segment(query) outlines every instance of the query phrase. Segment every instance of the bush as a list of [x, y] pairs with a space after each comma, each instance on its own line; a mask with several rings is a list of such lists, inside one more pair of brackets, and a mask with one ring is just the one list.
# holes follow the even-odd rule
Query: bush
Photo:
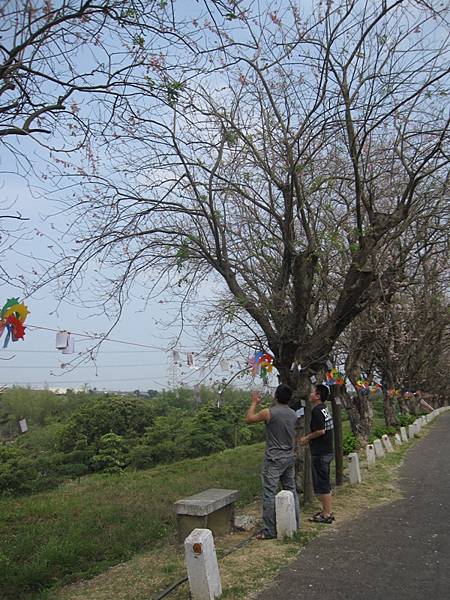
[[136, 469], [147, 469], [154, 466], [154, 454], [151, 447], [146, 445], [137, 445], [131, 449], [128, 456], [129, 462], [129, 467]]
[[357, 439], [352, 432], [348, 432], [344, 435], [343, 440], [343, 451], [344, 455], [348, 455], [348, 454], [357, 450], [358, 446], [358, 441]]
[[407, 414], [403, 414], [399, 416], [399, 418], [400, 426], [404, 426], [406, 427], [413, 423], [414, 422], [416, 418], [414, 415]]
[[87, 445], [92, 445], [99, 449], [101, 445], [100, 441], [103, 436], [112, 433], [122, 437], [133, 437], [138, 434], [142, 435], [153, 420], [153, 411], [146, 401], [134, 398], [110, 397], [104, 397], [96, 400], [89, 405], [85, 405], [71, 416], [59, 437], [59, 449], [66, 452], [81, 448]]
[[396, 433], [396, 429], [392, 427], [388, 427], [376, 426], [372, 431], [372, 433], [369, 439], [370, 444], [371, 443], [376, 439], [381, 439], [382, 436], [386, 434], [389, 435], [393, 435]]
[[89, 473], [89, 467], [82, 463], [73, 463], [69, 464], [63, 464], [58, 467], [57, 472], [61, 476], [73, 479], [78, 478]]
[[94, 455], [91, 461], [91, 465], [94, 471], [101, 471], [105, 473], [116, 473], [121, 472], [127, 463], [126, 450], [126, 442], [122, 437], [111, 432], [104, 435], [100, 440], [100, 448], [98, 453]]

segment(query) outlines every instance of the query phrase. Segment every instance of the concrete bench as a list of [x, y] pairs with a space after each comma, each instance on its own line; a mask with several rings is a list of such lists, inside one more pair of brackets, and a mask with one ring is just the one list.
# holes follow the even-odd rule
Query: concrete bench
[[175, 502], [175, 509], [177, 516], [178, 539], [181, 543], [191, 532], [194, 528], [210, 529], [214, 535], [220, 535], [231, 531], [234, 523], [234, 506], [235, 502], [239, 496], [239, 490], [232, 490], [211, 488], [202, 492]]

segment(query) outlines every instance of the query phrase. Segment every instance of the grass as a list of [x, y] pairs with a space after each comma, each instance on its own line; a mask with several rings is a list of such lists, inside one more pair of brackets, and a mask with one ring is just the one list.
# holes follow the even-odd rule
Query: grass
[[[259, 444], [225, 451], [210, 457], [185, 461], [145, 471], [131, 472], [116, 476], [90, 476], [48, 492], [28, 497], [0, 501], [0, 580], [2, 584], [1, 600], [106, 600], [114, 597], [123, 600], [141, 600], [147, 598], [185, 575], [182, 546], [175, 543], [175, 519], [173, 501], [210, 487], [236, 488], [242, 492], [239, 505], [246, 513], [259, 517], [260, 469], [263, 445]], [[250, 599], [253, 591], [264, 587], [282, 566], [286, 565], [311, 539], [323, 533], [324, 529], [305, 520], [300, 534], [286, 543], [254, 541], [219, 561], [225, 598]], [[364, 468], [362, 485], [355, 486], [345, 485], [337, 489], [334, 498], [334, 509], [338, 515], [337, 527], [359, 512], [400, 497], [395, 482], [397, 469], [410, 444], [405, 444], [392, 455], [388, 455], [370, 470]], [[245, 531], [216, 539], [219, 556], [250, 536]], [[171, 600], [185, 600], [189, 594], [185, 584], [170, 596]], [[306, 509], [307, 516], [318, 508], [314, 506]]]
[[[280, 569], [289, 564], [310, 541], [328, 531], [338, 529], [349, 519], [375, 506], [393, 501], [401, 497], [396, 481], [397, 472], [407, 450], [414, 442], [402, 445], [394, 454], [388, 455], [369, 470], [362, 461], [362, 471], [363, 483], [356, 486], [345, 485], [335, 490], [333, 501], [338, 520], [332, 527], [326, 527], [308, 522], [307, 518], [319, 508], [315, 505], [303, 508], [304, 516], [301, 532], [292, 540], [259, 542], [254, 540], [235, 552], [223, 557], [225, 551], [236, 546], [251, 535], [247, 532], [235, 533], [215, 539], [223, 590], [223, 600], [251, 600], [258, 592], [269, 584]], [[88, 581], [83, 581], [55, 590], [48, 596], [48, 600], [109, 600], [114, 597], [123, 600], [137, 600], [148, 599], [185, 575], [183, 547], [176, 544], [167, 544], [160, 547], [137, 554], [131, 560], [116, 566]], [[170, 600], [186, 600], [189, 596], [188, 587], [185, 583], [169, 595]], [[240, 508], [247, 514], [259, 517], [260, 513], [259, 501]]]
[[173, 502], [182, 497], [196, 493], [209, 487], [221, 487], [241, 490], [240, 504], [249, 504], [260, 492], [260, 465], [264, 445], [245, 446], [200, 459], [195, 459], [158, 467], [147, 471], [129, 472], [115, 476], [90, 476], [63, 486], [53, 491], [22, 498], [0, 500], [0, 579], [2, 586], [2, 600], [24, 600], [47, 597], [46, 589], [82, 578], [91, 577], [120, 562], [129, 560], [134, 554], [153, 547], [160, 547], [174, 540], [176, 526]]

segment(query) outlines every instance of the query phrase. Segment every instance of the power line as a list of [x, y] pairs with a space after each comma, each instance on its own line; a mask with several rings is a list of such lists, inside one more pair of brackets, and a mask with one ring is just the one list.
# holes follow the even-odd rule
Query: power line
[[[115, 382], [136, 381], [156, 381], [155, 378], [150, 377], [136, 378], [124, 378], [116, 379], [98, 380], [90, 378], [88, 381], [84, 380], [58, 380], [52, 381], [46, 380], [42, 381], [23, 381], [19, 382], [15, 381], [9, 383], [8, 385], [21, 385], [19, 386], [46, 384], [52, 383], [69, 384], [85, 384], [96, 383], [94, 384], [103, 383]], [[165, 380], [162, 377], [161, 380]]]
[[[107, 368], [117, 368], [148, 367], [161, 367], [167, 365], [164, 363], [153, 364], [147, 363], [148, 364], [112, 365], [85, 365], [73, 367], [77, 369], [84, 368], [84, 369], [88, 368], [96, 369]], [[59, 365], [45, 365], [39, 366], [9, 365], [3, 368], [10, 370], [11, 369], [52, 369], [63, 368]], [[63, 363], [69, 366], [72, 366], [68, 363]]]
[[[124, 350], [108, 351], [100, 350], [99, 353], [104, 354], [137, 354], [135, 353], [146, 354], [146, 353], [153, 354], [161, 351], [158, 350]], [[45, 353], [54, 354], [60, 351], [56, 350], [58, 349], [52, 350], [18, 350], [18, 351], [14, 349], [14, 354], [31, 353]], [[79, 351], [82, 352], [84, 351]]]
[[106, 341], [145, 348], [156, 350], [161, 350], [165, 352], [167, 351], [167, 348], [163, 348], [140, 343], [121, 340], [111, 338], [102, 336], [97, 334], [87, 334], [76, 332], [71, 331], [67, 329], [58, 329], [40, 326], [32, 325], [27, 324], [27, 328], [55, 332], [66, 331], [71, 334], [80, 337], [95, 340], [102, 341]]

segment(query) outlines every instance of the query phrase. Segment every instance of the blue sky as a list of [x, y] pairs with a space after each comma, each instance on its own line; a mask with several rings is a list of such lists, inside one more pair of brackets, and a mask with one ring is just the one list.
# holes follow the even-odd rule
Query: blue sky
[[[85, 385], [96, 389], [142, 390], [167, 388], [169, 380], [173, 385], [172, 352], [166, 350], [172, 346], [179, 333], [179, 326], [167, 327], [167, 322], [173, 318], [177, 305], [157, 299], [144, 306], [139, 302], [129, 303], [120, 322], [108, 337], [122, 342], [104, 341], [98, 351], [95, 362], [88, 361], [73, 369], [60, 366], [80, 358], [96, 344], [95, 336], [107, 332], [112, 322], [105, 315], [83, 308], [82, 303], [59, 302], [52, 287], [47, 286], [24, 300], [30, 312], [26, 322], [28, 326], [24, 340], [9, 343], [8, 348], [0, 350], [0, 385], [21, 385], [35, 387], [79, 387]], [[29, 219], [15, 234], [17, 238], [12, 249], [3, 253], [2, 262], [12, 279], [25, 272], [26, 276], [52, 258], [52, 241], [47, 235], [54, 235], [49, 225], [55, 218], [49, 220], [46, 216], [54, 211], [54, 204], [44, 196], [37, 198], [24, 179], [12, 173], [13, 167], [11, 159], [3, 155], [0, 179], [3, 191], [3, 206], [13, 205], [16, 210]], [[200, 379], [200, 370], [186, 368], [186, 352], [199, 350], [196, 338], [185, 333], [177, 346], [183, 366], [177, 366], [175, 380], [192, 385]], [[67, 330], [75, 335], [75, 355], [64, 355], [55, 348], [56, 330]], [[24, 298], [22, 290], [18, 286], [1, 284], [1, 303], [12, 297]], [[27, 177], [32, 186], [39, 182], [36, 178]], [[28, 143], [29, 152], [34, 151]], [[4, 335], [0, 342], [3, 347]]]

